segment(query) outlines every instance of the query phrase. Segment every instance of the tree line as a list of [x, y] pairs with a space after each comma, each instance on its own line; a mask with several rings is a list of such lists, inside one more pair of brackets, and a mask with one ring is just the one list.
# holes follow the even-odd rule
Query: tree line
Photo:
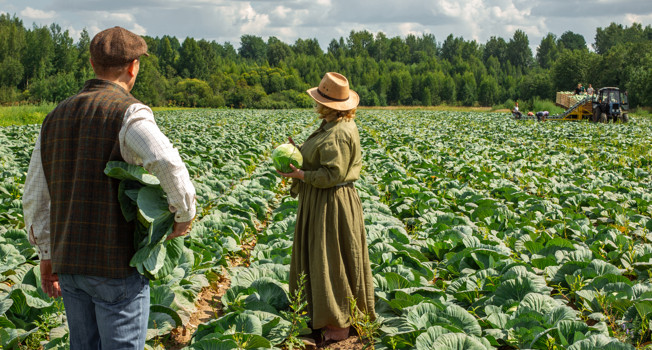
[[[318, 84], [325, 72], [336, 71], [348, 77], [354, 90], [358, 92], [363, 106], [432, 105], [497, 106], [519, 101], [554, 100], [555, 92], [572, 90], [579, 83], [595, 87], [614, 86], [627, 90], [631, 105], [652, 106], [652, 27], [635, 23], [629, 27], [612, 23], [606, 28], [597, 27], [591, 51], [582, 35], [568, 31], [558, 37], [551, 33], [545, 35], [533, 54], [527, 34], [517, 29], [510, 39], [493, 36], [484, 44], [450, 35], [440, 42], [431, 34], [388, 37], [382, 32], [352, 31], [348, 37], [331, 40], [324, 52], [317, 39], [298, 39], [290, 45], [273, 36], [266, 39], [253, 35], [242, 35], [237, 49], [229, 42], [221, 43], [188, 37], [181, 41], [173, 36], [145, 37], [151, 56], [142, 58], [139, 77], [132, 92], [135, 97], [152, 106], [263, 108], [310, 107], [312, 103], [304, 91]], [[0, 104], [58, 102], [77, 92], [86, 80], [93, 77], [88, 49], [91, 38], [85, 29], [76, 43], [59, 25], [25, 27], [16, 15], [0, 14]]]

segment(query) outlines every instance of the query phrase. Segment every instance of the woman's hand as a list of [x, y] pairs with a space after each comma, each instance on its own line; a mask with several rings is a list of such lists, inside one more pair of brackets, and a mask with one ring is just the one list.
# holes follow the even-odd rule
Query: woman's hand
[[298, 169], [292, 164], [290, 164], [290, 168], [291, 167], [293, 171], [289, 173], [283, 173], [276, 171], [282, 176], [292, 178], [296, 178], [302, 180], [304, 179], [304, 171], [300, 169]]

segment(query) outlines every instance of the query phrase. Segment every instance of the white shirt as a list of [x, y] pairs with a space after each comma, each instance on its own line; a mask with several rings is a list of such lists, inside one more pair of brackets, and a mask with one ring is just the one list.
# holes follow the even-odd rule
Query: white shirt
[[[120, 151], [123, 158], [127, 163], [141, 165], [160, 180], [161, 186], [167, 195], [170, 211], [175, 213], [175, 222], [188, 222], [196, 215], [195, 189], [190, 179], [189, 174], [177, 150], [160, 130], [156, 124], [152, 110], [147, 106], [138, 103], [130, 106], [125, 113], [123, 124], [119, 134]], [[50, 249], [50, 195], [41, 160], [41, 142], [39, 134], [31, 159], [24, 187], [23, 202], [23, 212], [30, 243], [38, 247], [40, 259], [47, 260], [51, 258]]]

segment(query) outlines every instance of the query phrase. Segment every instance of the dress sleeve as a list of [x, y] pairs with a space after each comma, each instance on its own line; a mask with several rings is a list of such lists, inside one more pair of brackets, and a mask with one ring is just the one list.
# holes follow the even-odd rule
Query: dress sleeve
[[343, 182], [346, 177], [351, 157], [351, 148], [349, 142], [344, 139], [339, 140], [330, 140], [324, 143], [319, 149], [320, 165], [319, 169], [312, 171], [304, 171], [304, 182], [318, 188], [329, 188]]

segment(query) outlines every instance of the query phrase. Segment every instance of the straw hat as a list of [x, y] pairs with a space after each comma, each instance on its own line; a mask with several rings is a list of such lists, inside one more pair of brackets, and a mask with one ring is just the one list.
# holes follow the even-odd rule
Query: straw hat
[[325, 74], [318, 87], [310, 88], [307, 92], [317, 103], [338, 111], [347, 111], [356, 107], [359, 103], [359, 95], [354, 91], [349, 89], [349, 83], [346, 77], [338, 73], [333, 72], [329, 72]]

